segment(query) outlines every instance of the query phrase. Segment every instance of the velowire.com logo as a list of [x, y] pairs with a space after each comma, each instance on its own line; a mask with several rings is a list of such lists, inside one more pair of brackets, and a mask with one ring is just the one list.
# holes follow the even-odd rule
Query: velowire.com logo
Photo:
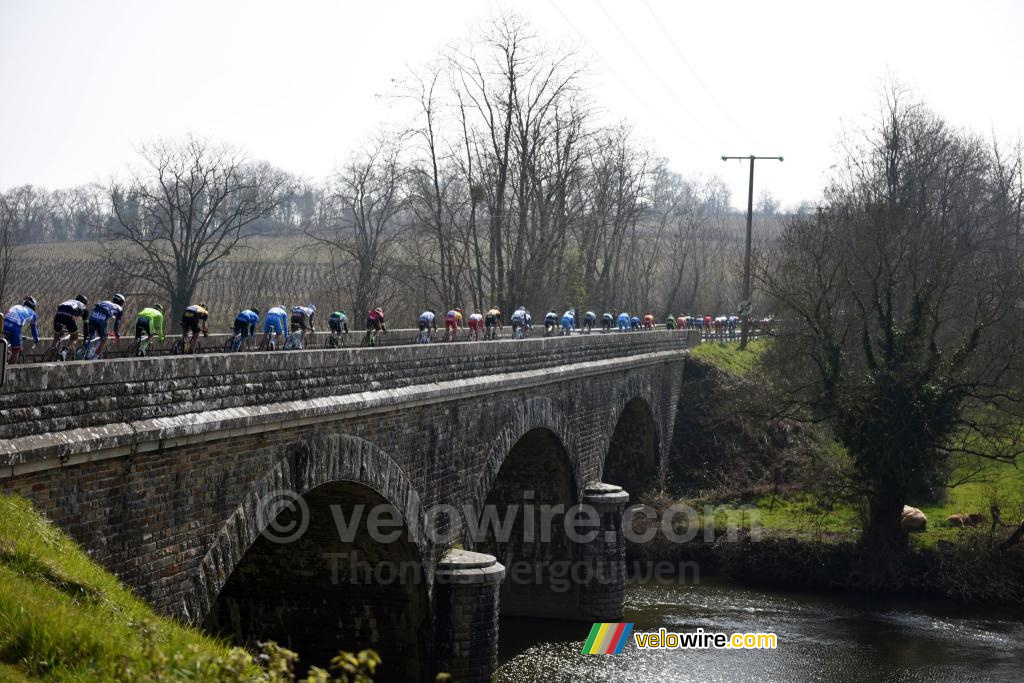
[[582, 650], [582, 654], [620, 654], [633, 628], [634, 623], [595, 623]]

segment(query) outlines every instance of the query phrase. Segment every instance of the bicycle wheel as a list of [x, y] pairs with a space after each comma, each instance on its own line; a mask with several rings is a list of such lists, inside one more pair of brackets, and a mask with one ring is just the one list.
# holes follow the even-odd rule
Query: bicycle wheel
[[184, 343], [180, 338], [172, 345], [171, 352], [172, 355], [182, 355], [184, 348]]
[[42, 355], [42, 362], [55, 362], [57, 359], [57, 347], [51, 347]]

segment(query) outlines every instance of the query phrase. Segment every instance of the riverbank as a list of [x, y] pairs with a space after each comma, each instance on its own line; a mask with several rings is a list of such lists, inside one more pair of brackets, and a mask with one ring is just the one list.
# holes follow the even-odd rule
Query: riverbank
[[[642, 500], [660, 512], [680, 502], [698, 512], [693, 541], [669, 543], [660, 532], [651, 543], [627, 544], [628, 559], [695, 562], [701, 575], [722, 576], [748, 584], [802, 589], [919, 595], [968, 602], [1024, 605], [1024, 545], [1007, 543], [1024, 515], [1024, 473], [1011, 464], [961, 460], [952, 464], [948, 481], [962, 483], [941, 491], [927, 492], [909, 503], [921, 509], [929, 519], [925, 528], [910, 534], [905, 553], [884, 559], [862, 552], [858, 544], [864, 514], [858, 501], [842, 489], [850, 459], [822, 428], [767, 417], [756, 367], [765, 342], [756, 342], [742, 353], [736, 344], [704, 344], [693, 351], [687, 373], [693, 399], [679, 411], [667, 491], [646, 495]], [[951, 515], [977, 514], [983, 521], [973, 529], [946, 521]]]

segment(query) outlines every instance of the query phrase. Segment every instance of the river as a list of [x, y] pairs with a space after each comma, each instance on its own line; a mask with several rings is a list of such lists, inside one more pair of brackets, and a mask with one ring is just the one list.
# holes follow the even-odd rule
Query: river
[[1024, 614], [1021, 610], [965, 607], [951, 603], [904, 599], [886, 599], [771, 591], [736, 586], [723, 581], [702, 579], [699, 585], [633, 585], [627, 591], [624, 621], [635, 622], [634, 631], [655, 631], [662, 627], [670, 631], [773, 632], [779, 637], [776, 650], [638, 650], [632, 636], [620, 656], [580, 655], [590, 624], [506, 618], [501, 625], [501, 665], [497, 679], [502, 683], [574, 681], [837, 681], [1020, 681], [1024, 680]]

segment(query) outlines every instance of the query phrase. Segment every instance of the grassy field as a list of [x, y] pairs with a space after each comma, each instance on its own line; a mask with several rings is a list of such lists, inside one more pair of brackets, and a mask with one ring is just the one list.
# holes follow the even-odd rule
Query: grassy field
[[231, 648], [196, 631], [160, 617], [96, 564], [72, 541], [35, 512], [27, 501], [13, 496], [0, 496], [0, 681], [221, 680], [251, 680], [262, 675], [244, 651]]
[[[988, 520], [990, 507], [994, 502], [999, 506], [1003, 522], [1016, 526], [1024, 516], [1024, 470], [1010, 463], [999, 463], [970, 458], [954, 464], [951, 481], [970, 480], [948, 489], [945, 498], [941, 503], [911, 502], [925, 513], [929, 521], [927, 529], [912, 536], [919, 545], [932, 545], [941, 540], [954, 540], [971, 530], [948, 526], [946, 520], [951, 514], [982, 513]], [[770, 532], [805, 536], [854, 535], [860, 531], [862, 516], [854, 504], [839, 502], [832, 504], [808, 493], [788, 492], [780, 495], [766, 495], [755, 499], [739, 501], [726, 509], [753, 504], [757, 508], [761, 526]], [[740, 351], [737, 343], [705, 343], [691, 351], [691, 356], [735, 375], [744, 375], [754, 367], [767, 342], [754, 339], [745, 351]], [[846, 457], [841, 447], [836, 443], [830, 457]], [[724, 524], [728, 514], [724, 509], [716, 518], [717, 524]]]

